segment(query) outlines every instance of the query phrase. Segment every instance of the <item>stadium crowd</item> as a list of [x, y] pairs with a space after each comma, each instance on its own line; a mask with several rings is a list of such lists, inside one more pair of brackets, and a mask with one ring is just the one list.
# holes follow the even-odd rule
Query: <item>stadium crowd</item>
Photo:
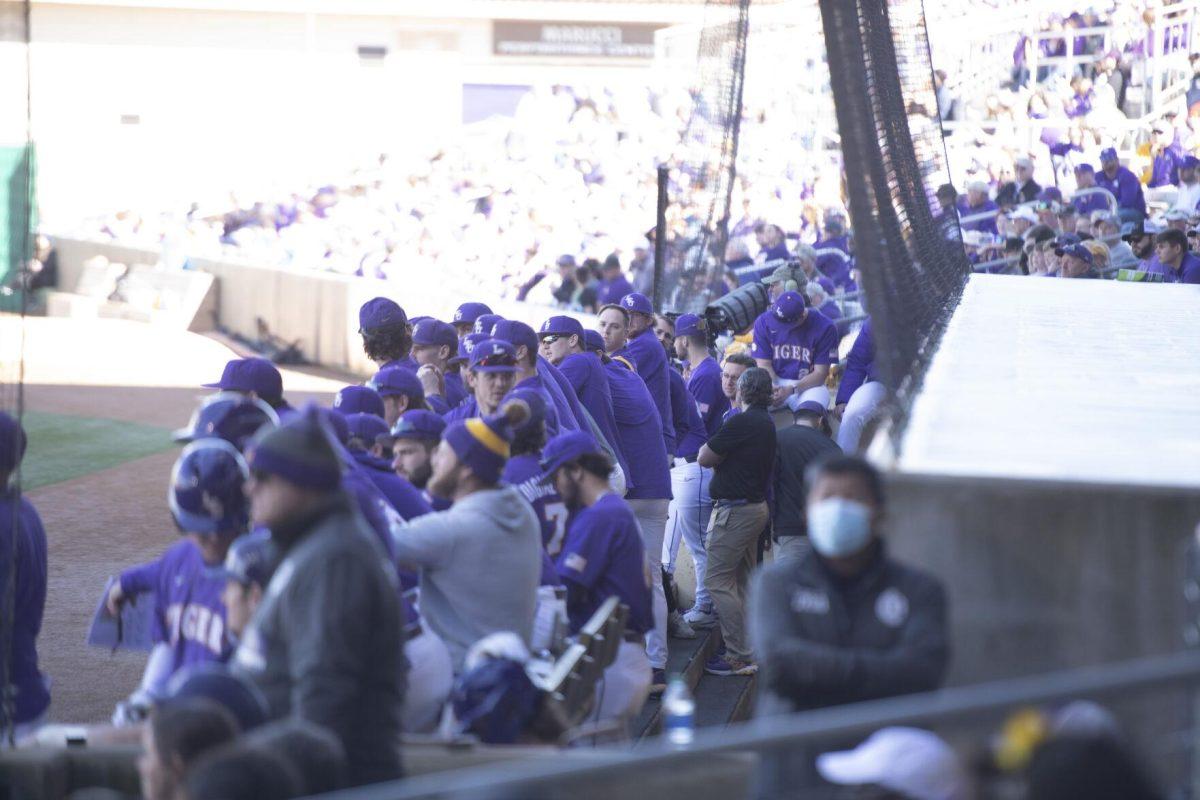
[[[169, 506], [182, 536], [157, 559], [122, 571], [105, 598], [108, 613], [119, 618], [139, 596], [151, 615], [152, 650], [139, 685], [113, 713], [112, 725], [140, 736], [142, 791], [147, 798], [289, 798], [402, 777], [401, 734], [470, 735], [494, 744], [540, 741], [545, 675], [612, 596], [619, 599], [624, 626], [619, 649], [585, 702], [588, 722], [626, 733], [649, 696], [666, 690], [668, 642], [697, 637], [697, 628], [719, 629], [723, 645], [703, 666], [713, 676], [758, 675], [758, 715], [781, 714], [935, 689], [945, 676], [951, 650], [945, 593], [938, 579], [890, 556], [886, 542], [886, 496], [880, 474], [858, 454], [871, 439], [871, 418], [888, 396], [877, 375], [870, 321], [862, 325], [841, 366], [837, 328], [803, 293], [817, 266], [803, 262], [774, 268], [764, 279], [771, 300], [746, 337], [715, 348], [716, 332], [702, 315], [661, 316], [637, 291], [609, 298], [591, 331], [570, 315], [551, 315], [538, 329], [494, 315], [484, 303], [464, 302], [450, 321], [409, 316], [394, 300], [377, 296], [359, 310], [363, 349], [379, 369], [366, 384], [344, 386], [329, 408], [289, 406], [278, 369], [262, 357], [232, 359], [176, 439], [185, 446], [170, 476]], [[967, 797], [967, 770], [945, 743], [922, 731], [886, 728], [851, 751], [767, 764], [762, 779], [776, 798], [812, 781], [876, 785], [912, 798]], [[37, 665], [36, 642], [45, 595], [45, 536], [33, 506], [22, 497], [16, 616], [16, 735], [36, 740], [51, 696]], [[1054, 721], [1047, 781], [1122, 749], [1092, 712], [1077, 728]], [[6, 485], [24, 452], [25, 436], [16, 420], [0, 413], [0, 480]], [[697, 572], [694, 603], [683, 608], [672, 577], [681, 544], [688, 548]], [[1037, 781], [1039, 750], [1025, 744], [1030, 781]], [[782, 243], [764, 234], [766, 253]]]

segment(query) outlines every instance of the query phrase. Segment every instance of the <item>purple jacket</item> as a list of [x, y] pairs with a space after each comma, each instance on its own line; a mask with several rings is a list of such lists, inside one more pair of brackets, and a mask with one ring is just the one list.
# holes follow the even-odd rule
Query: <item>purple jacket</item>
[[1144, 194], [1142, 187], [1136, 176], [1127, 167], [1118, 167], [1115, 177], [1111, 179], [1103, 171], [1096, 173], [1096, 185], [1107, 189], [1116, 197], [1119, 208], [1123, 210], [1132, 210], [1145, 217], [1146, 209]]

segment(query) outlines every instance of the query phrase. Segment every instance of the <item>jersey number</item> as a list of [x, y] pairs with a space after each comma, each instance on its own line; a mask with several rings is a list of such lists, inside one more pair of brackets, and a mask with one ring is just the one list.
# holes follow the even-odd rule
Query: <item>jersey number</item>
[[549, 556], [555, 559], [561, 550], [566, 528], [568, 513], [564, 504], [559, 502], [545, 504], [544, 513], [547, 521], [553, 524], [554, 530], [546, 548]]

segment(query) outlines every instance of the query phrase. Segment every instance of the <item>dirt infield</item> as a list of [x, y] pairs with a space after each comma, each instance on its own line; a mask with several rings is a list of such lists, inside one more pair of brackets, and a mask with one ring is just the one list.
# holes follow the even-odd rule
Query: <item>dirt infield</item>
[[[135, 654], [113, 654], [84, 645], [86, 631], [107, 577], [128, 566], [156, 557], [177, 535], [165, 503], [169, 472], [178, 451], [169, 450], [34, 490], [28, 494], [43, 518], [49, 541], [49, 591], [39, 649], [43, 670], [53, 679], [51, 717], [54, 721], [97, 721], [107, 719], [115, 703], [137, 687], [145, 657]], [[26, 407], [35, 411], [133, 421], [175, 429], [186, 423], [198, 397], [210, 391], [199, 386], [217, 379], [225, 362], [235, 354], [222, 344], [202, 336], [115, 320], [30, 319], [26, 321]], [[284, 370], [285, 395], [294, 403], [310, 397], [326, 400], [343, 382]], [[0, 317], [0, 338], [13, 335], [14, 319]]]

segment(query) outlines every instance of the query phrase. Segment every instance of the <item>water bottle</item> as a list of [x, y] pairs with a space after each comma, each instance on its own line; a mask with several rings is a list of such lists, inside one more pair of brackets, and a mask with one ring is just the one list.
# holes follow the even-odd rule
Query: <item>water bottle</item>
[[683, 747], [691, 744], [694, 736], [695, 703], [686, 683], [681, 676], [675, 675], [671, 679], [663, 696], [662, 704], [665, 734], [670, 744], [677, 747]]

